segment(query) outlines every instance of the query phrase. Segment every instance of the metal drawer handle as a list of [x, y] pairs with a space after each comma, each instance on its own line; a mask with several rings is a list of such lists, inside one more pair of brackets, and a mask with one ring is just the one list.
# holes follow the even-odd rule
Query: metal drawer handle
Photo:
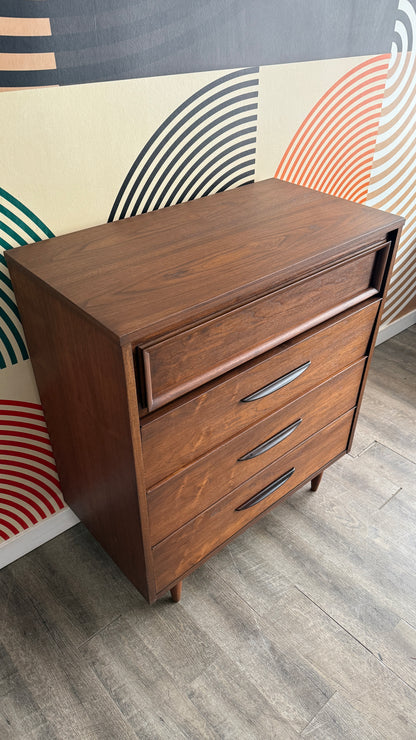
[[273, 493], [287, 481], [292, 475], [295, 471], [295, 467], [293, 467], [281, 476], [276, 480], [260, 491], [243, 504], [236, 508], [235, 511], [239, 511], [247, 509], [255, 505], [269, 496]]
[[311, 362], [309, 361], [286, 374], [255, 392], [241, 399], [241, 402], [249, 402], [258, 400], [276, 391], [290, 383], [298, 377], [310, 366]]
[[295, 431], [302, 421], [301, 417], [294, 422], [261, 444], [239, 458], [237, 461], [246, 461], [254, 458], [266, 452], [282, 441]]

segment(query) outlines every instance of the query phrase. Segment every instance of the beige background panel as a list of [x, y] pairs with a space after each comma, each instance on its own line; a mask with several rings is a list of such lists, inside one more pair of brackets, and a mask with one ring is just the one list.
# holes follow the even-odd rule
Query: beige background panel
[[272, 65], [260, 68], [260, 84], [256, 168], [256, 181], [273, 177], [280, 161], [297, 130], [310, 111], [324, 93], [347, 72], [369, 57], [349, 57], [351, 58], [332, 59], [290, 64]]
[[30, 360], [26, 360], [12, 366], [4, 368], [0, 372], [0, 399], [15, 400], [24, 401], [32, 403], [40, 404], [39, 396]]
[[51, 88], [16, 91], [0, 95], [0, 119], [2, 123], [0, 154], [2, 165], [1, 185], [32, 210], [56, 235], [70, 232], [107, 221], [113, 203], [126, 174], [145, 143], [169, 114], [188, 97], [209, 82], [222, 76], [226, 71], [211, 71], [202, 73]]

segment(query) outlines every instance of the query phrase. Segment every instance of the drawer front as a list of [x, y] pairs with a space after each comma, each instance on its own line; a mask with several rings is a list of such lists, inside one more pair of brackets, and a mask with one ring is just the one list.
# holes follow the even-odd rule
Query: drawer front
[[149, 410], [153, 410], [233, 368], [265, 352], [289, 339], [377, 293], [377, 277], [373, 271], [378, 251], [372, 251], [359, 257], [320, 273], [182, 333], [143, 349], [147, 405]]
[[319, 386], [211, 452], [148, 492], [148, 504], [151, 538], [152, 545], [156, 544], [213, 504], [219, 499], [328, 424], [355, 406], [365, 363], [364, 359]]
[[[146, 487], [149, 488], [226, 440], [242, 431], [298, 397], [365, 355], [370, 334], [379, 304], [378, 299], [361, 306], [286, 344], [242, 369], [229, 374], [200, 393], [164, 412], [159, 412], [154, 418], [146, 417], [142, 423], [142, 447], [144, 456]], [[282, 378], [290, 378], [286, 384], [257, 400], [242, 403], [242, 399]], [[304, 371], [290, 379], [291, 372], [303, 367]]]
[[[226, 541], [290, 491], [313, 477], [317, 471], [346, 449], [354, 411], [350, 411], [258, 474], [153, 548], [156, 585], [156, 591], [161, 592]], [[273, 486], [278, 486], [272, 493], [249, 508], [240, 509], [259, 494], [267, 493], [267, 489], [273, 490]]]

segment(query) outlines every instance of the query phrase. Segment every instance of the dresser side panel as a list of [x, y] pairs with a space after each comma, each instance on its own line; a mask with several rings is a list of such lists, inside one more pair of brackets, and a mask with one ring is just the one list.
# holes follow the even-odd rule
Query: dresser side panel
[[65, 500], [130, 580], [148, 599], [148, 590], [130, 425], [127, 392], [121, 348], [93, 323], [89, 321], [53, 292], [44, 288], [41, 283], [29, 273], [11, 264], [11, 275], [55, 457]]
[[402, 226], [389, 233], [386, 238], [390, 241], [390, 246], [388, 250], [380, 254], [378, 262], [375, 264], [373, 278], [378, 285], [381, 299], [378, 311], [376, 315], [367, 350], [368, 359], [365, 367], [359, 392], [354, 416], [347, 448], [347, 453], [350, 452], [353, 442], [356, 427], [358, 420], [368, 375], [375, 346], [379, 328], [381, 322], [383, 311], [392, 274], [402, 230]]

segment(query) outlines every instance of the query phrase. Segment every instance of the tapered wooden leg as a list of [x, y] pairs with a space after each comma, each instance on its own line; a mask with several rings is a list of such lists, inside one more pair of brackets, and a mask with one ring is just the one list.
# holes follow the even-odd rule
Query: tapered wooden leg
[[311, 489], [314, 493], [315, 492], [317, 491], [319, 486], [322, 479], [323, 473], [325, 471], [323, 471], [311, 480]]
[[170, 590], [172, 601], [176, 603], [180, 601], [182, 589], [182, 581], [180, 581], [171, 589]]

